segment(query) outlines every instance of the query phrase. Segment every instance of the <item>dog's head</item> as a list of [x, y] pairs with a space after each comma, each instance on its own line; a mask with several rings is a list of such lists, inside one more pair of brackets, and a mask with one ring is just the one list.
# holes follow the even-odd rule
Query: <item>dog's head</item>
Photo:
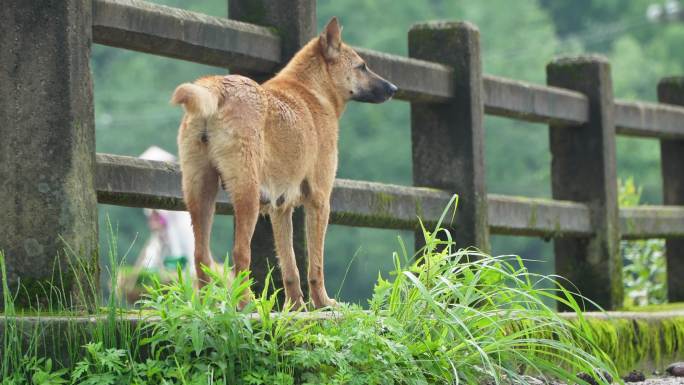
[[325, 61], [332, 80], [338, 92], [347, 100], [374, 103], [381, 103], [390, 99], [398, 89], [395, 85], [384, 79], [372, 71], [361, 57], [349, 46], [343, 43], [341, 39], [342, 29], [336, 17], [332, 17], [318, 38], [318, 46]]

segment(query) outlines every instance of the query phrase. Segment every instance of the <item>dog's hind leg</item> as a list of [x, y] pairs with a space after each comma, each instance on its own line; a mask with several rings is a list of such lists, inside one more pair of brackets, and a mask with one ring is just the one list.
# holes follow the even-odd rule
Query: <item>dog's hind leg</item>
[[[232, 253], [235, 278], [241, 272], [249, 269], [251, 260], [251, 242], [258, 218], [260, 207], [260, 197], [259, 186], [256, 176], [256, 167], [252, 164], [250, 157], [239, 154], [226, 154], [221, 157], [217, 157], [217, 167], [223, 181], [231, 196], [234, 212], [234, 244]], [[240, 308], [244, 306], [252, 296], [251, 291], [247, 291], [240, 304]]]
[[286, 297], [286, 301], [289, 301], [296, 310], [304, 306], [303, 294], [301, 289], [300, 278], [296, 262], [293, 246], [292, 207], [282, 209], [272, 209], [270, 213], [277, 255], [279, 260]]
[[199, 286], [204, 286], [211, 278], [203, 271], [202, 266], [211, 267], [213, 263], [210, 250], [210, 237], [215, 207], [215, 202], [218, 189], [218, 174], [203, 154], [194, 153], [193, 155], [182, 157], [182, 184], [186, 205], [191, 217], [195, 242], [194, 260]]

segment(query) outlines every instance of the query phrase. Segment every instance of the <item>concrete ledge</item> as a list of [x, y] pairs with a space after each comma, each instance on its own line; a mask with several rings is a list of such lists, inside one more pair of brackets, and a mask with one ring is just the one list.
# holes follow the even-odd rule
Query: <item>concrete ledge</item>
[[635, 102], [621, 101], [615, 100], [615, 121], [617, 133], [624, 135], [665, 139], [684, 139], [684, 107], [672, 105], [642, 102]]
[[[103, 203], [123, 206], [172, 210], [185, 210], [181, 188], [181, 180], [179, 164], [168, 162], [152, 161], [131, 157], [102, 154], [96, 154], [96, 186], [98, 202]], [[221, 214], [232, 214], [232, 206], [225, 192], [220, 192], [217, 201], [217, 212]]]
[[[330, 221], [335, 224], [384, 228], [413, 229], [418, 225], [418, 214], [429, 224], [435, 224], [452, 195], [439, 190], [339, 179], [335, 183], [331, 201], [332, 211]], [[168, 162], [152, 161], [131, 157], [106, 154], [97, 154], [96, 185], [99, 203], [110, 204], [133, 207], [143, 207], [173, 210], [184, 210], [180, 170], [178, 164]], [[221, 190], [217, 200], [217, 213], [222, 214], [233, 214], [229, 196]]]
[[590, 219], [590, 210], [588, 206], [580, 203], [545, 199], [528, 198], [488, 194], [488, 208], [489, 224], [493, 233], [498, 234], [513, 235], [536, 236], [551, 238], [563, 235], [570, 236], [588, 236], [592, 234], [593, 230]]
[[435, 225], [453, 195], [447, 192], [433, 189], [393, 185], [378, 183], [338, 179], [335, 184], [331, 200], [332, 213], [331, 218], [331, 223], [355, 226], [402, 229], [413, 229], [418, 228], [418, 216], [429, 226]]
[[637, 207], [624, 208], [620, 210], [620, 225], [622, 237], [626, 239], [653, 238], [661, 238], [684, 237], [684, 206], [641, 206]]
[[[433, 189], [338, 179], [335, 183], [331, 201], [331, 224], [392, 229], [418, 229], [418, 216], [430, 227], [436, 223], [452, 196], [449, 192]], [[180, 170], [176, 163], [143, 160], [138, 158], [97, 153], [96, 185], [99, 203], [136, 207], [145, 207], [172, 210], [184, 210], [180, 179]], [[587, 206], [577, 203], [490, 195], [489, 219], [494, 233], [552, 237], [566, 234], [577, 235], [591, 235]], [[230, 199], [224, 192], [220, 192], [217, 204], [217, 212], [221, 214], [233, 214]]]
[[[594, 335], [595, 340], [615, 361], [622, 374], [634, 369], [645, 370], [657, 369], [661, 371], [669, 363], [684, 358], [684, 350], [682, 346], [682, 332], [684, 328], [684, 309], [652, 312], [589, 312], [584, 314]], [[64, 316], [48, 316], [44, 317], [30, 316], [7, 317], [0, 315], [0, 339], [4, 339], [4, 334], [7, 330], [16, 331], [26, 346], [31, 342], [35, 343], [38, 354], [68, 365], [72, 357], [78, 356], [78, 352], [82, 345], [92, 341], [94, 337], [118, 339], [121, 344], [128, 344], [132, 351], [138, 351], [141, 357], [146, 357], [150, 354], [146, 347], [138, 350], [138, 341], [148, 335], [150, 328], [140, 329], [143, 324], [155, 321], [159, 318], [128, 314], [116, 316], [113, 320], [105, 315], [68, 317]], [[341, 314], [337, 312], [298, 313], [297, 318], [317, 321], [340, 318]], [[570, 320], [577, 318], [575, 313], [559, 313], [564, 318]], [[251, 314], [254, 321], [259, 319], [257, 314]], [[272, 313], [276, 318], [279, 313]], [[37, 335], [37, 340], [31, 341]]]
[[[390, 229], [418, 229], [418, 216], [430, 227], [436, 223], [452, 196], [449, 192], [434, 189], [339, 179], [335, 183], [331, 201], [332, 209], [330, 223], [335, 224]], [[179, 166], [174, 163], [144, 160], [138, 158], [97, 153], [96, 186], [99, 203], [136, 207], [143, 207], [173, 210], [184, 210]], [[566, 236], [591, 236], [593, 229], [591, 224], [589, 207], [583, 203], [488, 194], [488, 220], [493, 234], [533, 236], [552, 238]], [[684, 206], [643, 206], [635, 208], [624, 208], [620, 210], [620, 225], [623, 238], [684, 237]], [[224, 192], [220, 192], [217, 202], [217, 213], [222, 214], [233, 214], [229, 196]]]
[[579, 125], [588, 121], [588, 99], [580, 93], [559, 88], [540, 85], [485, 75], [483, 79], [484, 87], [484, 100], [485, 112], [489, 114], [538, 123], [545, 123], [557, 125]]

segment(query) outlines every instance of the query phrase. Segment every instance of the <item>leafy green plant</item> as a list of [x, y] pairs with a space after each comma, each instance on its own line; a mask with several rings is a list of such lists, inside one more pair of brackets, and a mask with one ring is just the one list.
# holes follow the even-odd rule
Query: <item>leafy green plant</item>
[[[624, 260], [623, 275], [625, 290], [624, 302], [626, 307], [643, 306], [651, 304], [661, 304], [667, 302], [666, 275], [666, 270], [664, 252], [664, 239], [647, 239], [645, 240], [629, 240], [621, 241], [621, 254]], [[638, 206], [641, 199], [641, 193], [642, 189], [635, 184], [632, 177], [619, 182], [619, 201], [620, 207], [631, 207]]]
[[[293, 384], [398, 384], [405, 385], [479, 383], [529, 384], [532, 376], [558, 379], [570, 383], [586, 384], [577, 372], [592, 373], [598, 383], [607, 383], [602, 373], [616, 374], [615, 367], [597, 345], [593, 330], [583, 318], [574, 294], [565, 290], [555, 278], [532, 274], [525, 269], [522, 258], [515, 256], [492, 257], [473, 249], [456, 250], [448, 231], [441, 229], [441, 220], [434, 232], [423, 229], [426, 247], [411, 256], [400, 242], [401, 253], [394, 253], [394, 272], [388, 277], [379, 277], [367, 311], [356, 305], [342, 305], [333, 311], [300, 312], [288, 308], [276, 313], [277, 291], [269, 291], [270, 281], [260, 296], [240, 310], [237, 305], [251, 283], [247, 272], [233, 279], [207, 270], [213, 280], [199, 290], [179, 270], [177, 282], [165, 283], [153, 280], [145, 299], [139, 303], [144, 319], [134, 348], [128, 348], [111, 335], [117, 330], [106, 323], [107, 332], [97, 333], [81, 351], [82, 357], [65, 371], [53, 369], [46, 361], [35, 361], [40, 369], [25, 372], [55, 384], [229, 384], [234, 385]], [[576, 320], [569, 321], [544, 304], [543, 298], [561, 302], [578, 313]], [[37, 382], [16, 382], [16, 372], [2, 378], [2, 384], [32, 384]], [[115, 301], [109, 301], [106, 314], [119, 314]], [[144, 358], [137, 348], [146, 351]]]
[[67, 384], [69, 381], [64, 378], [68, 371], [66, 368], [54, 370], [52, 360], [48, 359], [25, 356], [22, 359], [22, 369], [16, 370], [1, 377], [3, 385], [29, 385], [33, 384], [48, 385], [54, 385]]
[[85, 345], [86, 354], [85, 358], [77, 363], [71, 374], [72, 383], [87, 385], [108, 384], [106, 385], [121, 384], [126, 384], [130, 383], [130, 364], [127, 358], [127, 353], [125, 350], [112, 348], [107, 349], [103, 348], [102, 342], [91, 343]]

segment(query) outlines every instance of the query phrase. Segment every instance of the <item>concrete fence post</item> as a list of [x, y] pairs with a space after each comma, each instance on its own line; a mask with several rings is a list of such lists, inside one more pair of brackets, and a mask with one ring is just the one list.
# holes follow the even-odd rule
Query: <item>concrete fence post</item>
[[[455, 97], [446, 103], [411, 103], [412, 160], [414, 185], [442, 189], [459, 194], [459, 203], [454, 223], [449, 226], [458, 248], [475, 246], [484, 251], [489, 251], [489, 231], [487, 217], [487, 200], [485, 180], [483, 109], [483, 88], [479, 30], [472, 24], [465, 22], [431, 22], [414, 25], [408, 35], [410, 57], [444, 64], [454, 68], [452, 83]], [[416, 234], [416, 247], [423, 245], [423, 234]]]
[[[661, 139], [661, 165], [663, 184], [663, 203], [667, 205], [684, 205], [684, 172], [682, 168], [684, 164], [684, 140]], [[666, 239], [667, 276], [668, 296], [669, 302], [684, 302], [684, 239]], [[684, 77], [673, 77], [662, 79], [658, 85], [658, 99], [662, 103], [684, 106]]]
[[592, 214], [591, 221], [596, 233], [590, 238], [558, 238], [554, 241], [557, 273], [571, 281], [581, 293], [607, 310], [620, 308], [623, 298], [622, 265], [619, 247], [619, 233], [615, 141], [614, 104], [610, 66], [606, 59], [595, 56], [571, 57], [553, 60], [547, 67], [547, 81], [549, 85], [578, 91], [587, 96], [589, 103], [589, 122], [580, 126], [570, 127], [550, 126], [550, 148], [552, 155], [552, 193], [554, 199], [575, 201], [589, 204]]
[[[97, 230], [96, 194], [94, 184], [95, 147], [92, 85], [90, 76], [91, 14], [91, 1], [87, 0], [5, 1], [0, 24], [0, 149], [0, 248], [5, 254], [9, 285], [13, 293], [21, 285], [17, 305], [23, 307], [45, 305], [49, 282], [61, 286], [67, 301], [90, 302], [98, 291]], [[76, 255], [64, 251], [67, 245]]]
[[[316, 35], [317, 26], [316, 21], [316, 0], [229, 0], [229, 18], [264, 26], [274, 27], [281, 38], [281, 51], [282, 65], [286, 64], [297, 51]], [[252, 276], [255, 281], [254, 289], [258, 292], [263, 288], [264, 281], [270, 267], [275, 268], [272, 278], [277, 288], [283, 288], [281, 276], [277, 267], [278, 265], [270, 219], [262, 217], [258, 221], [252, 243]], [[301, 279], [302, 289], [306, 296], [308, 289], [305, 226], [303, 209], [297, 208], [293, 216], [293, 235], [295, 256]], [[259, 81], [268, 80], [273, 74], [250, 73], [239, 68], [231, 68], [231, 72], [247, 75]]]

